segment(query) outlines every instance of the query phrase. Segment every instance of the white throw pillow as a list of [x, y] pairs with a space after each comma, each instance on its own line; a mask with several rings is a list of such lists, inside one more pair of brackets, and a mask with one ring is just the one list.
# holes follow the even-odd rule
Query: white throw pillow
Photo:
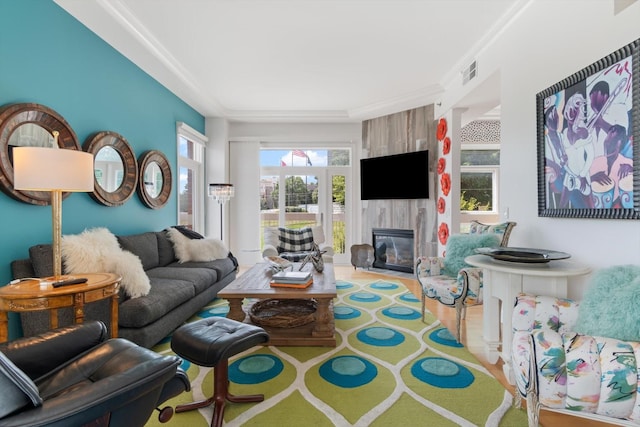
[[121, 285], [126, 294], [133, 299], [148, 294], [150, 289], [150, 281], [143, 268], [140, 258], [131, 252], [125, 251], [120, 247], [116, 237], [107, 228], [99, 227], [98, 228], [88, 229], [77, 235], [63, 235], [61, 243], [61, 249], [66, 271], [71, 274], [102, 272], [117, 274], [122, 277]]
[[223, 259], [228, 256], [229, 251], [221, 240], [212, 238], [198, 239], [191, 239], [184, 235], [178, 230], [174, 228], [170, 228], [167, 232], [170, 240], [172, 241], [175, 253], [179, 263], [183, 263], [191, 261], [200, 262], [212, 261], [218, 259]]

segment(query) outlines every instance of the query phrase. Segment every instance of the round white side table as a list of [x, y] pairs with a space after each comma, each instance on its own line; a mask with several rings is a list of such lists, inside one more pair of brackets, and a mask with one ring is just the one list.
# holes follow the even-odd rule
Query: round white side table
[[511, 365], [512, 325], [512, 311], [516, 296], [522, 292], [538, 295], [546, 295], [561, 298], [567, 298], [568, 277], [585, 275], [591, 272], [590, 268], [569, 260], [558, 260], [540, 264], [528, 264], [495, 260], [486, 255], [473, 255], [466, 258], [465, 262], [469, 265], [483, 269], [483, 339], [485, 343], [485, 353], [489, 363], [496, 363], [500, 357], [503, 361], [503, 371], [510, 384], [514, 384]]

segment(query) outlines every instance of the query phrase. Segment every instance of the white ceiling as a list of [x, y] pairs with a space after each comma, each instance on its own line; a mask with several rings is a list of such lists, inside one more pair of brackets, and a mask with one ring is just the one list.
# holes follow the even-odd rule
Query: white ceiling
[[[456, 79], [461, 79], [461, 70], [470, 64], [481, 49], [485, 48], [527, 1], [501, 0], [55, 0], [59, 5], [153, 77], [205, 116], [225, 117], [234, 121], [358, 121], [437, 102], [445, 87]], [[493, 89], [475, 92], [473, 103], [497, 105], [497, 91]]]

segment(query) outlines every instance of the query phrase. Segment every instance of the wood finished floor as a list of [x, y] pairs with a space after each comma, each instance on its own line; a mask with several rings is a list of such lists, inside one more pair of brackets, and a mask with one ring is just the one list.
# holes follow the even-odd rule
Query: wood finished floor
[[[502, 366], [500, 362], [494, 365], [488, 363], [484, 355], [484, 350], [482, 338], [482, 305], [468, 308], [462, 328], [462, 342], [477, 359], [513, 394], [514, 390], [513, 386], [509, 385], [502, 372]], [[540, 425], [544, 427], [601, 427], [612, 426], [614, 425], [585, 419], [581, 417], [569, 416], [541, 410], [540, 417]], [[453, 333], [455, 329], [455, 310], [431, 300], [427, 300], [427, 309], [433, 313]], [[335, 265], [336, 277], [344, 280], [357, 279], [374, 280], [381, 277], [381, 274], [369, 272], [360, 269], [354, 270], [352, 266], [340, 265]], [[420, 291], [416, 280], [392, 276], [393, 280], [399, 280], [418, 297], [420, 297]]]

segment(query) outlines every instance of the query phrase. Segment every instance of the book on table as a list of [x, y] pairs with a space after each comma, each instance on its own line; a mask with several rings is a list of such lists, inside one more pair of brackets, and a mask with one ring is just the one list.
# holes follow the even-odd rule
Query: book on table
[[308, 281], [312, 276], [310, 272], [292, 271], [282, 271], [273, 274], [272, 279], [279, 282], [296, 283], [304, 283]]
[[313, 282], [313, 278], [311, 273], [309, 272], [282, 271], [272, 275], [271, 286], [278, 287], [295, 287], [302, 288], [310, 286]]
[[313, 284], [313, 277], [309, 278], [307, 282], [295, 283], [297, 282], [279, 282], [274, 279], [270, 282], [270, 286], [273, 287], [294, 288], [303, 289], [301, 288], [306, 288]]

